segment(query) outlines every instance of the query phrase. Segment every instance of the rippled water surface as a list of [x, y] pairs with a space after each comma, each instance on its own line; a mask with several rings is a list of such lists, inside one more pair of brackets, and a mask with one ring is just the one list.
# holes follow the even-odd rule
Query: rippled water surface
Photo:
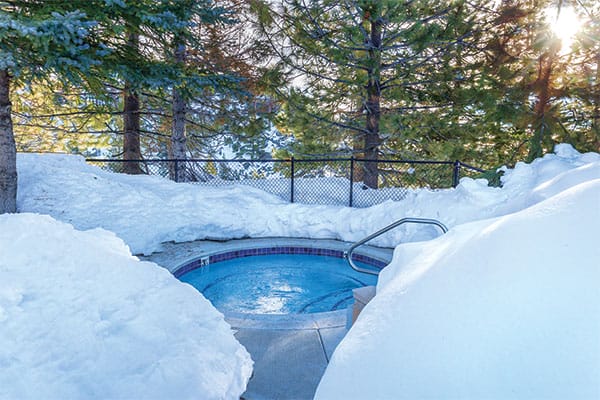
[[[346, 308], [353, 302], [352, 289], [368, 285], [376, 284], [377, 276], [355, 272], [343, 258], [311, 255], [266, 255], [245, 257], [216, 263], [184, 274], [179, 279], [192, 285], [200, 291], [221, 311], [261, 314], [276, 314], [309, 313], [331, 311]], [[356, 263], [368, 269], [366, 264]]]

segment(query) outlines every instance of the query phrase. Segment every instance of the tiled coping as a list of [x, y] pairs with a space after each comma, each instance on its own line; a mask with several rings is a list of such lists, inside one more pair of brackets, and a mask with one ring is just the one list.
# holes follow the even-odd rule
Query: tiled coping
[[[238, 258], [266, 255], [280, 255], [284, 254], [326, 256], [340, 258], [344, 258], [344, 252], [340, 250], [322, 248], [295, 246], [275, 246], [271, 247], [247, 248], [236, 250], [222, 252], [201, 257], [181, 266], [174, 271], [173, 275], [178, 278], [189, 272], [207, 265]], [[381, 269], [387, 265], [387, 262], [358, 253], [353, 256], [353, 260]]]

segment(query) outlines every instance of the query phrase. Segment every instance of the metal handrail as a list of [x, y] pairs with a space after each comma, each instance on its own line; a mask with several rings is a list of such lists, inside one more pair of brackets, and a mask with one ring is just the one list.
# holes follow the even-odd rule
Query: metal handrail
[[374, 271], [357, 266], [352, 259], [352, 254], [356, 248], [398, 226], [408, 223], [426, 224], [435, 225], [439, 227], [444, 234], [449, 230], [444, 224], [437, 220], [433, 219], [420, 218], [406, 217], [408, 218], [403, 218], [385, 227], [361, 240], [356, 242], [346, 251], [344, 251], [344, 257], [353, 269], [359, 272], [375, 275], [379, 275], [379, 272]]

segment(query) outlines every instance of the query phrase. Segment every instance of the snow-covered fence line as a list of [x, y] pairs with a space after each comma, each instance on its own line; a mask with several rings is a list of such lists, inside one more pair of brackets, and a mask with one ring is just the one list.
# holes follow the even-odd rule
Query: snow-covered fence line
[[[143, 160], [87, 159], [86, 161], [103, 169], [115, 172], [140, 171], [145, 174], [162, 176], [181, 182], [215, 186], [241, 184], [255, 187], [278, 196], [286, 201], [310, 204], [345, 205], [353, 207], [365, 207], [381, 203], [387, 200], [402, 200], [410, 190], [423, 188], [440, 189], [455, 187], [462, 176], [471, 176], [485, 171], [459, 161], [374, 160], [350, 158], [311, 159], [264, 159], [260, 160], [230, 159], [221, 160], [215, 159], [153, 159]], [[372, 188], [364, 183], [365, 169], [367, 164], [376, 165], [377, 177], [377, 188]], [[133, 164], [140, 168], [127, 168]]]

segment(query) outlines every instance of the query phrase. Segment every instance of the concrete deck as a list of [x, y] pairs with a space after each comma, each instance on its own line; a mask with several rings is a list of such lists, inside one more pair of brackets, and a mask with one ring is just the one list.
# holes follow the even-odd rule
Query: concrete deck
[[[252, 327], [256, 321], [241, 327], [235, 327], [236, 320], [230, 322], [236, 331], [235, 336], [251, 355], [254, 362], [254, 373], [248, 384], [247, 389], [242, 397], [247, 400], [308, 400], [313, 398], [318, 384], [335, 349], [347, 332], [345, 312], [337, 313], [335, 318], [329, 317], [323, 326], [313, 326], [307, 325], [303, 328], [296, 324], [292, 324], [292, 329], [283, 328], [273, 329], [273, 322], [265, 324], [266, 328]], [[333, 319], [337, 319], [337, 323], [333, 323]]]
[[[331, 312], [311, 314], [275, 315], [225, 314], [225, 319], [234, 329], [236, 338], [246, 347], [254, 362], [254, 372], [242, 397], [246, 400], [309, 400], [313, 398], [318, 384], [335, 349], [347, 332], [348, 310], [341, 310]], [[194, 260], [214, 253], [247, 248], [293, 245], [341, 250], [347, 249], [351, 244], [333, 240], [293, 239], [287, 238], [237, 239], [225, 242], [201, 241], [182, 243], [165, 243], [161, 252], [140, 258], [155, 262], [172, 272]], [[359, 253], [382, 260], [392, 260], [392, 249], [362, 246]]]

